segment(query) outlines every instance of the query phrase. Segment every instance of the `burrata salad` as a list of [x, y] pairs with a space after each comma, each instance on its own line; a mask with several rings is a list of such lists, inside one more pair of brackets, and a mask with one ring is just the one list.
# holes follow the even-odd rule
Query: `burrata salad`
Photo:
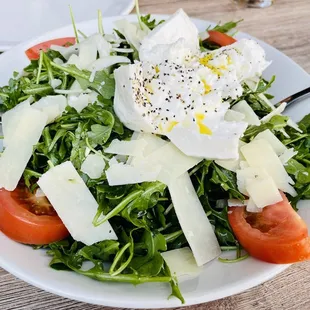
[[[263, 261], [278, 264], [299, 262], [310, 258], [310, 244], [307, 226], [296, 212], [297, 201], [310, 198], [310, 116], [306, 115], [298, 124], [282, 114], [287, 104], [272, 105], [269, 90], [275, 78], [264, 80], [263, 72], [271, 63], [260, 44], [251, 38], [234, 39], [236, 21], [210, 27], [201, 32], [181, 8], [165, 21], [138, 14], [136, 23], [123, 19], [115, 22], [113, 33], [106, 33], [99, 13], [98, 33], [87, 35], [73, 26], [75, 37], [59, 38], [38, 44], [25, 51], [31, 63], [21, 72], [14, 74], [6, 86], [0, 87], [0, 98], [2, 114], [3, 148], [0, 159], [0, 230], [14, 241], [45, 249], [51, 257], [50, 266], [55, 269], [72, 271], [96, 280], [133, 283], [166, 282], [171, 285], [172, 294], [184, 302], [177, 283], [187, 276], [196, 277], [208, 262], [217, 259], [224, 263], [237, 262], [251, 256]], [[229, 258], [222, 258], [221, 251], [232, 251]]]

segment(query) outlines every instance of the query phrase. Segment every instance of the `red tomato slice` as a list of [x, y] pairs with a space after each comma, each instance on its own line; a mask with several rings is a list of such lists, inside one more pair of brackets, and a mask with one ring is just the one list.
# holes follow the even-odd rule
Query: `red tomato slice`
[[229, 222], [237, 239], [243, 247], [250, 255], [263, 261], [280, 264], [293, 263], [310, 259], [310, 240], [307, 227], [305, 223], [302, 219], [294, 210], [285, 196], [282, 192], [283, 201], [266, 207], [259, 213], [248, 213], [244, 207], [231, 207], [228, 214]]
[[66, 46], [68, 46], [76, 43], [76, 41], [75, 37], [65, 37], [67, 38], [63, 38], [55, 39], [40, 43], [32, 47], [25, 51], [26, 54], [29, 60], [35, 60], [39, 59], [40, 51], [41, 50], [45, 51], [50, 48], [51, 45]]
[[208, 33], [209, 33], [209, 37], [206, 39], [209, 43], [210, 42], [214, 43], [220, 46], [225, 46], [230, 45], [236, 42], [236, 39], [228, 35], [227, 34], [212, 30], [209, 30]]
[[0, 188], [0, 231], [15, 241], [27, 244], [40, 245], [46, 244], [64, 239], [69, 235], [68, 231], [46, 198], [47, 197], [37, 197], [33, 194], [23, 185], [19, 185], [15, 190], [11, 192]]

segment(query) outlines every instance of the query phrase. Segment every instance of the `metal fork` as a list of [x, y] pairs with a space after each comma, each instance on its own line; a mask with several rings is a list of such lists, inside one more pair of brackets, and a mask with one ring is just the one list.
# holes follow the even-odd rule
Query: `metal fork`
[[310, 87], [307, 88], [296, 93], [282, 100], [275, 105], [276, 107], [280, 105], [281, 103], [286, 102], [288, 107], [290, 105], [291, 105], [295, 102], [299, 101], [310, 95]]

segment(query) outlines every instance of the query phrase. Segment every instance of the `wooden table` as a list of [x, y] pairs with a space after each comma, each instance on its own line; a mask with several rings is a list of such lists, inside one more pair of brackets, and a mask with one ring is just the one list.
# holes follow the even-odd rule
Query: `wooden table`
[[[181, 7], [191, 16], [216, 21], [223, 21], [245, 19], [239, 28], [263, 40], [277, 48], [289, 56], [310, 73], [310, 0], [275, 0], [275, 4], [271, 7], [266, 9], [249, 9], [237, 7], [231, 0], [140, 0], [141, 12], [162, 13], [169, 14], [174, 12]], [[216, 310], [274, 310], [289, 309], [310, 310], [310, 263], [302, 263], [291, 267], [275, 278], [257, 287], [240, 294], [217, 301], [187, 308], [193, 310], [203, 309]], [[111, 310], [113, 308], [106, 308], [73, 301], [50, 294], [25, 283], [17, 279], [0, 268], [0, 310], [27, 309], [35, 310], [52, 309], [96, 310], [100, 309]]]

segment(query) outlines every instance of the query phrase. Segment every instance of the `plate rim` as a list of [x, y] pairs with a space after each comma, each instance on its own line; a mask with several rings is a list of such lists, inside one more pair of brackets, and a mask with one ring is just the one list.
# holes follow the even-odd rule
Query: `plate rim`
[[[156, 303], [156, 305], [146, 307], [142, 301], [136, 301], [108, 300], [103, 303], [98, 303], [98, 301], [86, 297], [63, 293], [60, 289], [55, 289], [54, 287], [48, 286], [48, 282], [40, 282], [34, 277], [31, 278], [22, 272], [24, 270], [17, 271], [0, 257], [0, 266], [8, 272], [20, 279], [34, 286], [59, 296], [86, 303], [114, 307], [128, 307], [153, 309], [165, 307], [166, 308], [174, 308], [176, 307], [175, 303], [169, 303], [168, 299]], [[210, 298], [206, 299], [204, 294], [198, 297], [188, 297], [185, 304], [180, 306], [188, 306], [216, 300], [237, 294], [263, 283], [271, 279], [288, 268], [290, 264], [285, 265], [274, 265], [274, 267], [270, 273], [263, 276], [258, 276], [244, 280], [240, 283], [236, 283], [232, 288], [221, 290]], [[62, 29], [66, 29], [70, 24], [66, 26], [56, 28], [41, 35], [32, 38], [16, 45], [10, 50], [4, 52], [0, 57], [1, 60], [4, 55], [8, 54], [12, 51], [34, 44], [38, 41], [42, 40], [56, 31], [62, 31]], [[308, 74], [303, 68], [285, 54], [269, 44], [255, 37], [243, 32], [239, 32], [238, 35], [240, 35], [255, 39], [258, 42], [262, 42], [269, 48], [278, 52], [302, 72]], [[82, 28], [85, 25], [97, 22], [96, 18], [78, 23], [77, 26]], [[209, 20], [190, 17], [192, 20], [205, 23], [217, 24]], [[124, 15], [117, 15], [115, 16], [107, 16], [103, 18], [113, 20], [124, 17]], [[162, 14], [152, 14], [156, 19], [168, 17], [172, 15]], [[128, 15], [129, 16], [137, 16], [134, 14]]]

